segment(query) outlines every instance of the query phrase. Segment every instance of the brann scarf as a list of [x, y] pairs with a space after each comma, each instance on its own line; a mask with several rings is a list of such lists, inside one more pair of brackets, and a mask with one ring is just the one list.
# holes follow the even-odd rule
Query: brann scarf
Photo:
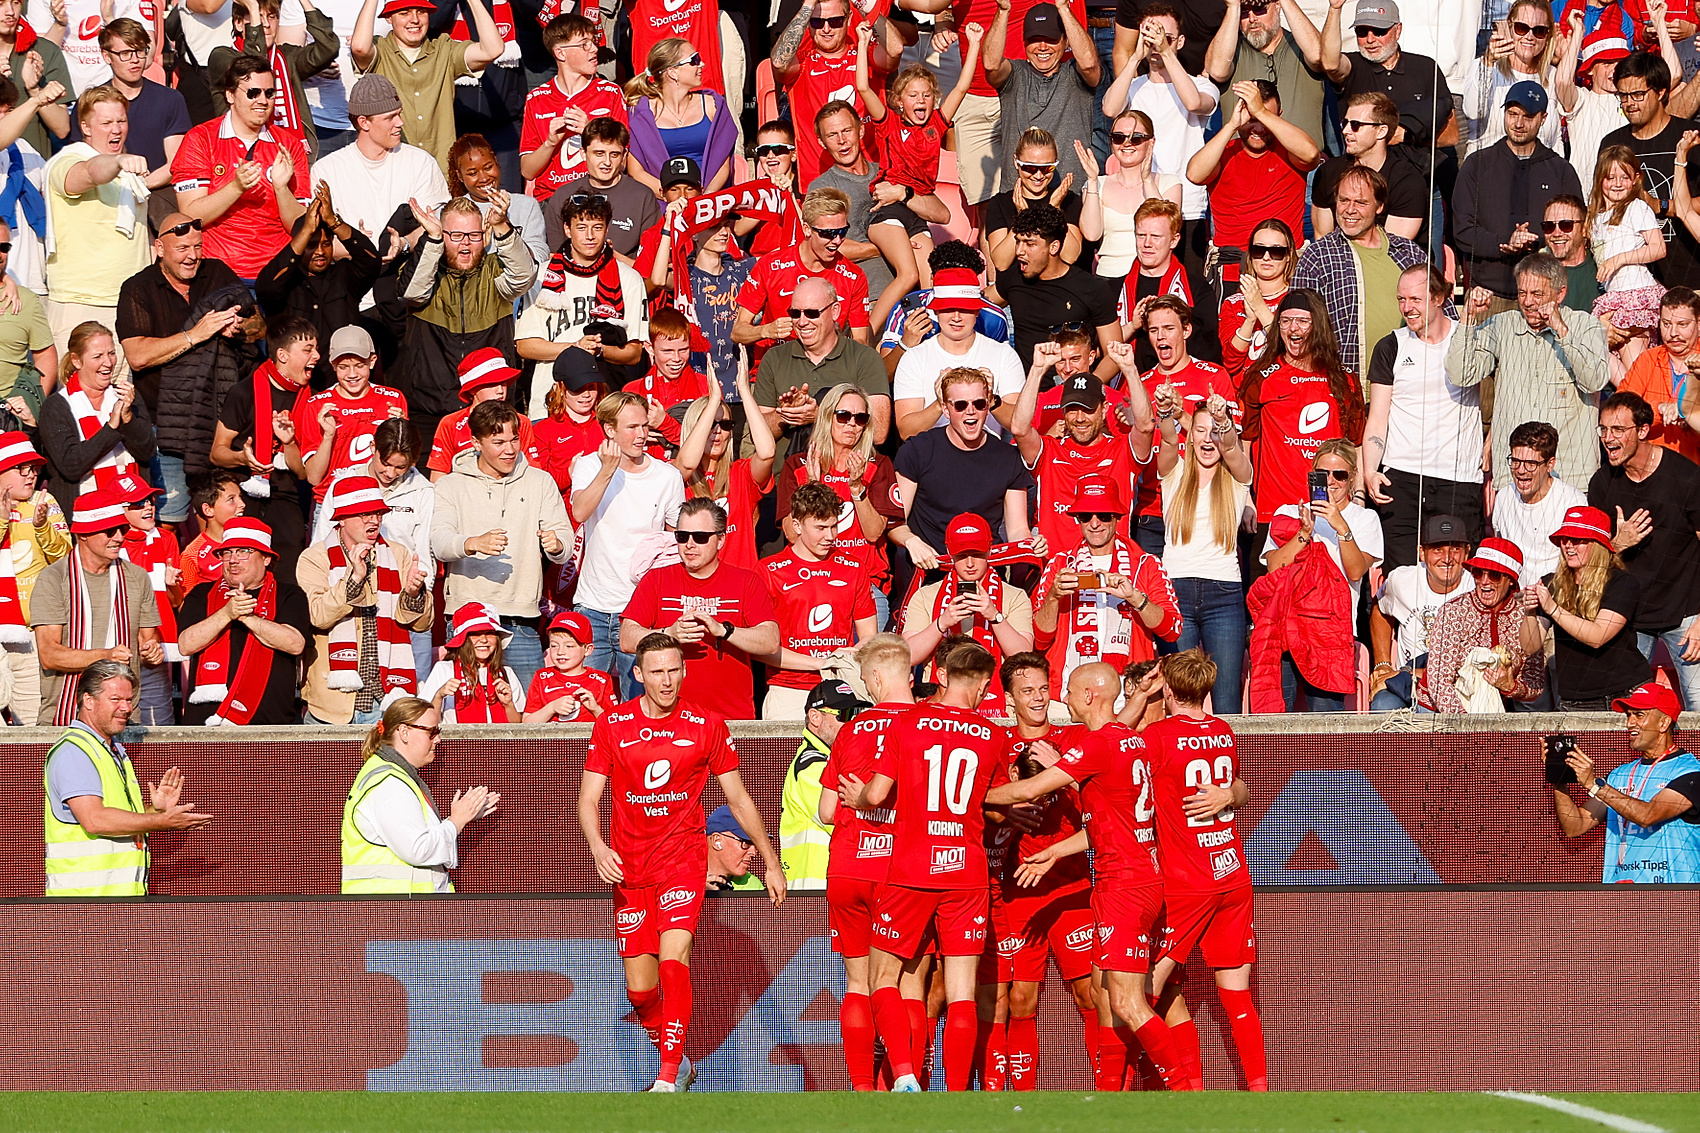
[[[991, 623], [977, 614], [971, 614], [965, 623], [960, 621], [952, 632], [972, 637], [1001, 661], [1002, 655], [993, 633]], [[934, 599], [932, 614], [935, 624], [960, 591], [960, 581], [953, 571], [946, 574]], [[1003, 581], [994, 570], [988, 570], [985, 577], [976, 584], [988, 597], [994, 609], [1003, 610]], [[1003, 693], [1000, 682], [995, 673], [980, 707], [995, 702], [1001, 714]], [[929, 660], [926, 670], [926, 679], [940, 683], [942, 675], [937, 666], [936, 658]]]
[[[296, 101], [295, 86], [288, 77], [293, 74], [279, 48], [275, 44], [268, 49], [268, 58], [272, 74], [277, 81], [271, 125], [288, 131], [298, 137], [304, 137], [301, 113]], [[246, 32], [234, 37], [233, 45], [238, 52], [246, 52]]]
[[179, 662], [184, 660], [178, 646], [178, 630], [174, 609], [167, 593], [166, 572], [168, 566], [176, 566], [178, 557], [175, 541], [156, 528], [145, 531], [133, 529], [127, 532], [122, 555], [148, 573], [161, 620], [159, 628], [166, 661]]
[[[1079, 665], [1101, 661], [1112, 664], [1118, 671], [1130, 660], [1133, 626], [1131, 604], [1104, 591], [1078, 592], [1063, 598], [1057, 631], [1067, 636], [1063, 680]], [[1072, 552], [1054, 557], [1047, 572], [1034, 592], [1037, 602], [1044, 602], [1060, 572], [1089, 573], [1094, 571], [1092, 550], [1083, 540]], [[1125, 540], [1117, 538], [1107, 551], [1112, 561], [1106, 571], [1133, 581], [1137, 552]]]
[[544, 290], [563, 291], [568, 274], [579, 278], [595, 278], [596, 282], [592, 311], [592, 320], [623, 321], [625, 315], [624, 296], [619, 273], [619, 264], [613, 253], [611, 246], [605, 245], [597, 260], [592, 265], [578, 265], [567, 250], [559, 251], [552, 256], [543, 281]]
[[[69, 576], [67, 622], [62, 643], [67, 648], [80, 650], [103, 649], [120, 645], [129, 647], [131, 636], [126, 579], [122, 562], [114, 562], [107, 572], [110, 602], [105, 642], [94, 642], [92, 611], [86, 576], [77, 551], [74, 547], [67, 561]], [[76, 673], [65, 673], [54, 718], [54, 726], [67, 726], [75, 719], [78, 677]]]
[[[253, 451], [256, 459], [269, 468], [273, 466], [274, 457], [281, 446], [277, 446], [273, 426], [272, 386], [296, 395], [304, 386], [283, 374], [269, 358], [255, 370], [252, 378], [254, 401]], [[254, 475], [242, 485], [242, 492], [257, 498], [270, 498], [271, 488], [269, 476]]]
[[453, 675], [458, 684], [454, 698], [456, 723], [509, 723], [504, 712], [499, 719], [495, 713], [501, 703], [494, 688], [494, 681], [499, 674], [492, 675], [490, 665], [478, 664], [476, 677], [469, 677], [458, 656], [453, 660]]
[[[376, 647], [381, 686], [375, 694], [380, 701], [393, 692], [411, 696], [415, 689], [415, 669], [409, 632], [395, 618], [403, 583], [394, 549], [381, 537], [374, 546], [374, 560], [370, 569], [376, 572]], [[328, 687], [343, 691], [358, 691], [364, 686], [359, 672], [362, 614], [350, 613], [328, 631], [329, 668]], [[344, 587], [349, 568], [347, 552], [339, 537], [328, 542], [328, 589], [333, 593]]]
[[[83, 441], [92, 440], [108, 422], [113, 404], [118, 396], [116, 385], [110, 385], [103, 391], [98, 405], [82, 386], [77, 373], [73, 373], [60, 391], [74, 416]], [[79, 482], [78, 493], [83, 494], [110, 486], [113, 481], [136, 463], [123, 444], [119, 443], [101, 456]]]
[[[249, 723], [258, 707], [270, 677], [274, 652], [256, 633], [249, 632], [233, 677], [231, 673], [231, 627], [227, 626], [219, 637], [195, 658], [188, 701], [192, 703], [220, 703], [219, 709], [206, 721], [208, 726]], [[254, 616], [268, 620], [275, 620], [277, 609], [277, 584], [274, 576], [268, 571], [257, 594]], [[220, 578], [209, 595], [208, 606], [211, 611], [228, 602], [231, 589], [226, 580]]]
[[[514, 20], [509, 0], [492, 0], [489, 6], [490, 13], [504, 44], [503, 54], [494, 62], [499, 66], [511, 68], [519, 66], [521, 54], [516, 38]], [[470, 43], [476, 41], [475, 29], [466, 20], [464, 9], [457, 6], [455, 23], [449, 36], [455, 41]], [[478, 85], [482, 76], [477, 73], [457, 78], [457, 85], [468, 86]]]

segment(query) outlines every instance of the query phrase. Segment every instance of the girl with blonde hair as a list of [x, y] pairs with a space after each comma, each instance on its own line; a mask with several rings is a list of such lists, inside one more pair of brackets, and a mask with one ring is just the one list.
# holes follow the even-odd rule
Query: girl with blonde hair
[[704, 59], [699, 50], [684, 38], [670, 37], [657, 42], [648, 53], [645, 68], [625, 85], [630, 139], [628, 173], [661, 196], [660, 174], [669, 160], [682, 157], [691, 160], [700, 172], [700, 187], [707, 192], [717, 191], [728, 183], [732, 172], [731, 155], [739, 133], [737, 123], [722, 94], [703, 86]]
[[1529, 588], [1529, 598], [1553, 626], [1555, 690], [1565, 710], [1611, 710], [1611, 702], [1651, 678], [1651, 668], [1639, 649], [1634, 624], [1642, 588], [1611, 543], [1612, 522], [1605, 512], [1591, 507], [1573, 507], [1566, 512], [1564, 522], [1549, 536], [1561, 554], [1555, 573]]

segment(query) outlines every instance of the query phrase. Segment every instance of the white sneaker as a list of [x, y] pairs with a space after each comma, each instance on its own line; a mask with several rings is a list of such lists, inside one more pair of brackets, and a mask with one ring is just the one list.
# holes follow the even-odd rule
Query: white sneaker
[[657, 1079], [647, 1092], [656, 1093], [670, 1093], [679, 1092], [676, 1084]]
[[697, 1077], [697, 1069], [692, 1061], [687, 1057], [683, 1057], [680, 1068], [675, 1080], [677, 1092], [686, 1092], [693, 1085]]
[[923, 1092], [916, 1076], [912, 1074], [907, 1074], [897, 1078], [892, 1085], [891, 1093], [910, 1093]]

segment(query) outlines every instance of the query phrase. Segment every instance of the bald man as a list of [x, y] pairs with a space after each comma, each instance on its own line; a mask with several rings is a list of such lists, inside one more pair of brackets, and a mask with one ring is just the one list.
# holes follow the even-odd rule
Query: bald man
[[[120, 368], [133, 372], [136, 390], [156, 422], [166, 497], [158, 517], [160, 523], [177, 524], [188, 518], [188, 499], [182, 446], [183, 410], [215, 416], [219, 408], [210, 398], [189, 398], [195, 405], [160, 405], [161, 375], [166, 365], [218, 335], [236, 335], [241, 327], [240, 311], [253, 302], [235, 272], [220, 260], [203, 258], [201, 223], [178, 211], [164, 218], [153, 243], [156, 262], [127, 279], [121, 286], [115, 330], [121, 346]], [[232, 297], [189, 326], [190, 311], [207, 297], [230, 287]], [[210, 439], [213, 430], [209, 422], [204, 433]]]
[[1139, 1044], [1173, 1091], [1189, 1087], [1174, 1038], [1165, 1022], [1152, 1011], [1148, 999], [1151, 950], [1159, 932], [1162, 893], [1150, 799], [1151, 768], [1144, 741], [1133, 729], [1115, 720], [1115, 704], [1121, 692], [1120, 675], [1112, 666], [1099, 662], [1078, 666], [1069, 677], [1064, 698], [1072, 719], [1085, 726], [1060, 751], [1044, 740], [1033, 741], [1028, 749], [1047, 769], [1036, 775], [990, 789], [986, 806], [1032, 801], [1073, 786], [1078, 789], [1087, 832], [1096, 853], [1092, 906], [1097, 928], [1097, 957], [1093, 968], [1099, 1008], [1099, 1056], [1095, 1089], [1119, 1092], [1127, 1066], [1136, 1064]]
[[882, 357], [875, 349], [843, 334], [840, 327], [847, 317], [835, 286], [826, 277], [810, 276], [799, 282], [790, 298], [785, 320], [795, 337], [779, 342], [763, 355], [754, 388], [755, 400], [775, 434], [781, 438], [780, 460], [792, 453], [807, 452], [819, 396], [843, 381], [857, 385], [869, 399], [870, 424], [876, 443], [884, 441], [891, 419], [890, 385]]

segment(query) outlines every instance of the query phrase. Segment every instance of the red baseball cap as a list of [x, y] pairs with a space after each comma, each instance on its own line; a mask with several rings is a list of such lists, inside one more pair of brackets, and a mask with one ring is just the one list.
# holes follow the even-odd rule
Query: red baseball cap
[[1674, 690], [1655, 681], [1649, 681], [1639, 686], [1626, 696], [1613, 701], [1611, 707], [1613, 711], [1640, 710], [1656, 709], [1674, 721], [1678, 719], [1682, 709], [1679, 699]]
[[1074, 497], [1069, 509], [1071, 514], [1114, 512], [1119, 515], [1126, 512], [1114, 484], [1105, 478], [1097, 476], [1086, 476], [1077, 481]]
[[557, 614], [549, 623], [548, 632], [552, 633], [557, 630], [568, 632], [579, 644], [587, 646], [592, 645], [593, 633], [589, 621], [583, 614], [570, 610], [564, 610]]
[[946, 533], [946, 550], [952, 557], [970, 553], [984, 555], [989, 554], [993, 541], [992, 532], [986, 520], [976, 513], [964, 513], [955, 518], [950, 524]]
[[132, 472], [128, 472], [115, 478], [108, 487], [109, 491], [127, 505], [134, 506], [141, 504], [152, 498], [156, 491], [144, 478]]

